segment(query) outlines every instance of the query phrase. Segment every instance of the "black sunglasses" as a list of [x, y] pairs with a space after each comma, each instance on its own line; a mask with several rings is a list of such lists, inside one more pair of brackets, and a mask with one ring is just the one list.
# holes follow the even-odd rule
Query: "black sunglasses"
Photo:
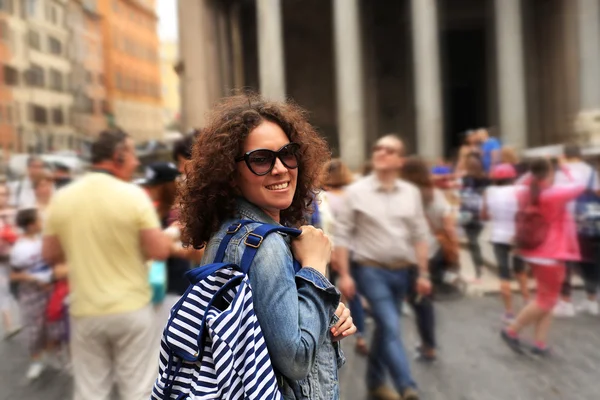
[[297, 157], [300, 147], [300, 145], [296, 143], [288, 143], [277, 151], [273, 151], [268, 149], [258, 149], [250, 151], [235, 159], [236, 162], [244, 161], [251, 172], [258, 176], [263, 176], [271, 172], [274, 167], [277, 157], [287, 169], [296, 169], [298, 166], [298, 161]]
[[371, 152], [376, 153], [382, 150], [388, 155], [399, 154], [400, 156], [400, 150], [389, 146], [381, 145], [374, 145]]

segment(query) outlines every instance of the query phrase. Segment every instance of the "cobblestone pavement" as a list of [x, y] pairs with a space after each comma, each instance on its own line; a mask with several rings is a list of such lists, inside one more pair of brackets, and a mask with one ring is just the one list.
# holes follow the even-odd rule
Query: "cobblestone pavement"
[[[420, 386], [423, 400], [549, 400], [560, 399], [579, 400], [598, 399], [600, 359], [600, 318], [580, 316], [573, 319], [557, 321], [552, 332], [555, 354], [551, 359], [543, 360], [515, 355], [502, 344], [499, 338], [499, 300], [494, 296], [437, 303], [437, 312], [439, 324], [440, 360], [433, 365], [412, 364], [414, 376]], [[23, 338], [17, 338], [9, 342], [0, 342], [0, 400], [19, 399], [70, 400], [71, 382], [67, 375], [47, 370], [40, 379], [32, 384], [27, 384], [24, 379], [27, 363]], [[364, 385], [365, 361], [353, 352], [353, 339], [348, 339], [345, 347], [349, 363], [341, 370], [342, 400], [366, 400], [366, 390]], [[403, 319], [406, 346], [410, 349], [417, 343], [412, 318], [408, 317]]]
[[[426, 365], [415, 361], [411, 363], [414, 377], [420, 387], [422, 400], [560, 400], [564, 399], [581, 400], [598, 399], [600, 359], [600, 317], [580, 316], [570, 319], [555, 321], [550, 338], [554, 353], [551, 359], [540, 359], [530, 356], [520, 356], [515, 354], [504, 345], [499, 338], [500, 320], [500, 302], [497, 296], [464, 299], [453, 302], [436, 303], [438, 323], [439, 361], [432, 365]], [[358, 360], [349, 342], [345, 347], [350, 363], [341, 371], [342, 399], [362, 400], [367, 398], [364, 379], [366, 368], [364, 360]], [[410, 317], [403, 319], [404, 342], [409, 351], [418, 343], [415, 327]]]

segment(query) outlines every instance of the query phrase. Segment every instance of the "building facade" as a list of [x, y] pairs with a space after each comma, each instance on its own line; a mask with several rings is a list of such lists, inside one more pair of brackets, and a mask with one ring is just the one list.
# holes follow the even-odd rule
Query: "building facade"
[[12, 95], [12, 88], [15, 84], [15, 75], [14, 70], [6, 62], [12, 58], [13, 41], [15, 40], [11, 26], [11, 20], [15, 10], [12, 3], [4, 1], [0, 1], [0, 146], [2, 150], [2, 156], [5, 160], [9, 153], [15, 147], [15, 136], [13, 120], [15, 117], [15, 105]]
[[460, 144], [464, 130], [488, 125], [506, 143], [520, 149], [572, 140], [591, 144], [600, 138], [600, 86], [600, 0], [400, 0], [392, 2], [361, 0], [179, 0], [182, 101], [182, 119], [185, 129], [203, 125], [206, 112], [217, 99], [238, 88], [251, 88], [272, 99], [291, 98], [309, 110], [312, 121], [328, 139], [334, 151], [353, 167], [358, 168], [368, 156], [367, 148], [382, 134], [396, 131], [404, 138], [409, 149], [431, 160], [450, 155]]
[[73, 101], [68, 85], [71, 68], [68, 52], [69, 31], [66, 26], [66, 14], [67, 0], [26, 0], [12, 3], [17, 11], [13, 27], [15, 34], [13, 57], [9, 63], [15, 70], [19, 78], [18, 83], [13, 89], [13, 97], [16, 103], [17, 115], [16, 127], [19, 141], [19, 151], [30, 152], [48, 152], [58, 150], [72, 149], [75, 144], [70, 118], [70, 112]]
[[70, 31], [69, 51], [71, 62], [70, 90], [73, 96], [73, 104], [71, 118], [77, 144], [84, 142], [90, 142], [97, 133], [106, 128], [107, 122], [105, 113], [107, 110], [103, 53], [104, 49], [102, 31], [101, 17], [98, 13], [96, 0], [69, 0], [67, 16], [67, 25]]
[[166, 128], [175, 128], [179, 125], [180, 107], [181, 99], [180, 92], [179, 77], [175, 70], [175, 68], [179, 60], [178, 55], [178, 44], [173, 41], [163, 41], [160, 46], [161, 72], [162, 97], [163, 107], [163, 126]]
[[161, 96], [159, 45], [157, 30], [157, 17], [155, 13], [155, 0], [98, 0], [98, 7], [101, 15], [104, 43], [104, 67], [107, 101], [107, 110], [111, 117], [110, 123], [127, 131], [138, 142], [161, 139], [163, 132], [163, 118]]

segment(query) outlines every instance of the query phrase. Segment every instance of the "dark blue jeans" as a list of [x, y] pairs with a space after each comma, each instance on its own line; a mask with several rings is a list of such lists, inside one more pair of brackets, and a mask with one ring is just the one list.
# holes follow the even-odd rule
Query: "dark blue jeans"
[[375, 389], [385, 383], [386, 369], [390, 374], [395, 387], [401, 394], [407, 387], [416, 388], [410, 372], [410, 367], [402, 341], [400, 326], [400, 305], [407, 293], [410, 278], [408, 270], [386, 270], [381, 268], [361, 265], [356, 270], [357, 281], [359, 290], [368, 301], [371, 307], [371, 312], [375, 322], [375, 332], [371, 346], [368, 362], [367, 379], [367, 385], [369, 389]]
[[414, 311], [415, 315], [416, 323], [419, 335], [421, 341], [421, 345], [428, 349], [436, 349], [435, 324], [435, 314], [432, 296], [419, 296], [416, 289], [416, 285], [419, 273], [417, 265], [409, 269], [408, 301]]
[[478, 241], [481, 233], [483, 229], [483, 225], [479, 223], [475, 223], [473, 224], [468, 224], [463, 227], [468, 240], [468, 248], [472, 258], [476, 272], [476, 277], [481, 278], [482, 273], [482, 269], [484, 262], [482, 255], [480, 246]]

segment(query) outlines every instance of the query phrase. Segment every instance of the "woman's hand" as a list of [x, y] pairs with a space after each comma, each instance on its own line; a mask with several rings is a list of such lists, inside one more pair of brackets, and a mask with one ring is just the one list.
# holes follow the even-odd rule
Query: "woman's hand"
[[336, 325], [330, 329], [333, 336], [333, 341], [339, 341], [356, 333], [357, 329], [350, 314], [350, 310], [342, 303], [340, 302], [337, 309], [335, 314], [337, 315], [339, 319]]
[[330, 239], [325, 235], [321, 229], [317, 229], [312, 226], [303, 226], [300, 228], [302, 232], [297, 238], [293, 239], [291, 245], [293, 254], [296, 260], [304, 267], [311, 267], [318, 271], [324, 275], [326, 274], [327, 266], [331, 258], [331, 252], [332, 248]]

